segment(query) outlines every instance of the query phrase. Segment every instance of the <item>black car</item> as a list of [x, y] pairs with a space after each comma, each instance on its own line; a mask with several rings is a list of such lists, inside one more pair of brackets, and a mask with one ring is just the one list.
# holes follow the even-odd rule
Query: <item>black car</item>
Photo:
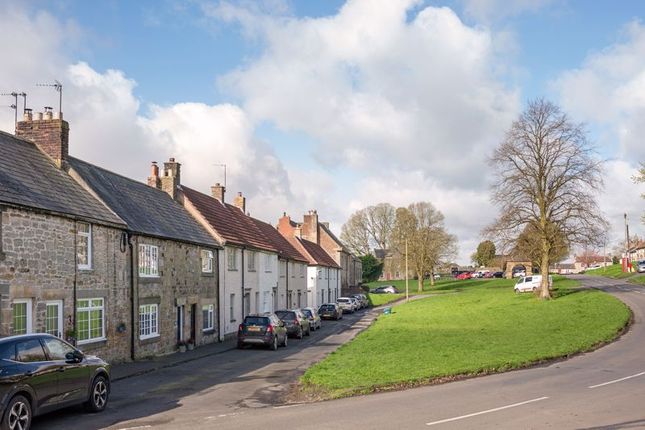
[[318, 310], [319, 315], [323, 319], [333, 319], [338, 320], [342, 319], [343, 313], [341, 307], [336, 303], [328, 303], [320, 306]]
[[84, 404], [90, 412], [99, 412], [104, 410], [108, 401], [110, 389], [110, 365], [97, 357], [86, 355], [63, 340], [48, 334], [30, 334], [0, 338], [0, 408], [2, 415], [1, 430], [28, 430], [34, 416], [76, 404]]
[[237, 348], [241, 349], [247, 344], [268, 346], [273, 350], [277, 350], [279, 345], [287, 347], [287, 330], [284, 323], [274, 313], [265, 313], [246, 316], [242, 324], [239, 325], [237, 337]]
[[279, 310], [274, 313], [285, 323], [288, 335], [293, 336], [299, 339], [302, 339], [304, 335], [309, 336], [311, 331], [309, 320], [300, 309], [294, 309], [290, 310]]

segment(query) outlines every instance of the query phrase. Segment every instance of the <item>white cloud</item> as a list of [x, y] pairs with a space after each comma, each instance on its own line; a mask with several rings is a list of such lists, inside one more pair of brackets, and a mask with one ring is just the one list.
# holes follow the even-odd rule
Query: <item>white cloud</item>
[[578, 118], [599, 124], [604, 127], [604, 139], [598, 143], [612, 149], [617, 141], [619, 148], [619, 157], [634, 166], [640, 161], [645, 160], [645, 146], [642, 141], [642, 137], [645, 133], [645, 26], [637, 22], [633, 22], [625, 28], [625, 40], [621, 43], [617, 43], [589, 56], [580, 68], [564, 72], [552, 85], [560, 91], [563, 107]]
[[321, 143], [314, 153], [325, 166], [342, 164], [358, 171], [366, 171], [378, 166], [421, 170], [424, 175], [449, 186], [462, 185], [481, 187], [485, 173], [485, 158], [518, 111], [518, 93], [502, 84], [493, 71], [496, 67], [496, 49], [490, 32], [465, 26], [449, 8], [426, 7], [409, 19], [407, 15], [418, 1], [379, 1], [350, 0], [335, 16], [316, 19], [280, 18], [254, 15], [251, 11], [225, 3], [207, 11], [213, 16], [228, 21], [236, 21], [260, 34], [266, 46], [261, 56], [221, 79], [219, 84], [241, 98], [244, 107], [254, 121], [269, 120], [283, 130], [304, 132]]
[[[227, 104], [213, 106], [196, 103], [182, 103], [166, 106], [148, 106], [149, 114], [141, 113], [141, 103], [135, 94], [136, 82], [120, 70], [97, 71], [85, 62], [76, 61], [67, 41], [74, 40], [81, 31], [75, 23], [62, 24], [49, 14], [12, 7], [0, 2], [0, 25], [10, 42], [0, 46], [0, 57], [8, 60], [0, 70], [0, 82], [12, 84], [10, 88], [0, 88], [1, 91], [24, 90], [28, 93], [28, 105], [41, 112], [44, 105], [57, 106], [58, 96], [52, 88], [36, 87], [34, 83], [60, 80], [64, 86], [63, 110], [65, 119], [70, 123], [70, 154], [136, 180], [144, 180], [149, 173], [150, 161], [162, 162], [173, 156], [182, 163], [184, 184], [208, 193], [210, 185], [223, 179], [222, 169], [214, 163], [227, 163], [229, 196], [239, 190], [249, 197], [247, 208], [256, 216], [274, 222], [291, 201], [297, 200], [291, 193], [287, 172], [268, 144], [257, 139], [253, 124], [240, 107]], [[8, 109], [0, 114], [0, 127], [6, 131], [13, 131], [13, 113]]]

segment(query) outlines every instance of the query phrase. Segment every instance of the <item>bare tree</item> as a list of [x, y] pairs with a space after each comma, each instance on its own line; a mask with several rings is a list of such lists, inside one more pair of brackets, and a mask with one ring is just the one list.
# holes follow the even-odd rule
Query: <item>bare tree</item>
[[443, 223], [444, 215], [428, 202], [418, 202], [410, 205], [406, 208], [397, 208], [396, 213], [396, 221], [391, 236], [392, 244], [400, 255], [405, 256], [407, 240], [407, 253], [412, 269], [416, 272], [418, 279], [418, 292], [423, 290], [423, 280], [426, 273], [430, 274], [431, 284], [434, 285], [433, 271], [444, 260], [453, 257], [456, 253], [456, 238], [446, 232]]
[[367, 255], [372, 248], [388, 249], [389, 245], [389, 239], [395, 220], [395, 208], [388, 203], [381, 203], [376, 205], [361, 209], [353, 213], [348, 220], [343, 226], [341, 232], [341, 240], [354, 252], [358, 255]]
[[602, 173], [602, 162], [596, 159], [582, 125], [574, 123], [554, 104], [541, 99], [529, 102], [527, 110], [513, 123], [504, 140], [494, 153], [491, 160], [496, 175], [492, 190], [492, 201], [499, 206], [501, 214], [494, 224], [486, 229], [486, 235], [502, 243], [513, 243], [528, 225], [535, 230], [538, 239], [540, 271], [543, 281], [538, 295], [545, 299], [551, 297], [548, 285], [548, 276], [553, 248], [563, 240], [569, 245], [602, 243], [607, 224], [600, 211], [595, 196], [603, 186]]
[[367, 221], [364, 209], [361, 209], [351, 215], [347, 222], [342, 226], [340, 240], [356, 255], [366, 255], [370, 253], [370, 238], [367, 226]]

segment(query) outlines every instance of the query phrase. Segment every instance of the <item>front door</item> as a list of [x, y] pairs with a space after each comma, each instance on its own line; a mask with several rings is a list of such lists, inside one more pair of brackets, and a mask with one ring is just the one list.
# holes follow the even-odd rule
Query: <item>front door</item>
[[184, 307], [183, 305], [179, 305], [178, 307], [177, 305], [177, 341], [178, 343], [183, 341], [184, 339]]

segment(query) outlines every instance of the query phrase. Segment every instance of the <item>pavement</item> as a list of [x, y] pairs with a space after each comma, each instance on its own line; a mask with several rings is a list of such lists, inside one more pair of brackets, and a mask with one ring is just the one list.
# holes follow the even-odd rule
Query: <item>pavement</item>
[[151, 359], [131, 362], [126, 362], [112, 365], [111, 372], [111, 377], [112, 381], [119, 381], [124, 379], [142, 375], [163, 369], [176, 366], [203, 358], [221, 354], [236, 348], [236, 339], [232, 338], [224, 341], [201, 346], [194, 349], [155, 357]]

